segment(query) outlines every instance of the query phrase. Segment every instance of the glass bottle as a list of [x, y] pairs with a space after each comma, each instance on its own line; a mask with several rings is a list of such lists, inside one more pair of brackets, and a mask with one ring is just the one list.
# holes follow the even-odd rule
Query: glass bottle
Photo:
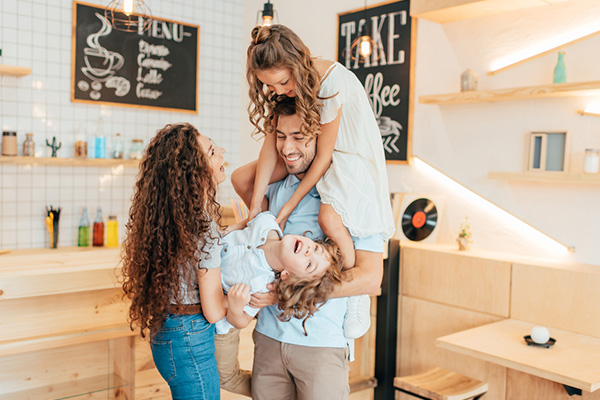
[[104, 223], [102, 220], [101, 210], [100, 206], [97, 210], [97, 214], [93, 226], [93, 246], [104, 246]]
[[118, 247], [119, 243], [118, 242], [118, 224], [117, 217], [113, 215], [109, 215], [107, 223], [107, 235], [106, 243], [107, 247]]
[[35, 156], [35, 143], [33, 140], [33, 134], [31, 133], [26, 133], [26, 139], [23, 143], [23, 156], [29, 156], [31, 157]]
[[554, 69], [554, 74], [553, 83], [565, 83], [566, 81], [566, 70], [564, 60], [564, 51], [560, 51], [558, 54], [558, 58], [557, 63]]
[[123, 159], [124, 151], [124, 144], [123, 139], [120, 133], [116, 133], [115, 140], [113, 146], [113, 158], [118, 159]]
[[79, 223], [78, 234], [78, 246], [82, 247], [86, 247], [90, 245], [90, 224], [87, 211], [87, 207], [84, 207], [82, 215]]

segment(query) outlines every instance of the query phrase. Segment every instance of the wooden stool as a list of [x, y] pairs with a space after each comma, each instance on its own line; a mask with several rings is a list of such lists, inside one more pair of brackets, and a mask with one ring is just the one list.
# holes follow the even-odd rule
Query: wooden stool
[[487, 392], [488, 388], [488, 384], [438, 367], [435, 367], [424, 372], [413, 375], [401, 377], [395, 377], [394, 382], [395, 389], [421, 399], [432, 400], [461, 400], [472, 399], [477, 400]]

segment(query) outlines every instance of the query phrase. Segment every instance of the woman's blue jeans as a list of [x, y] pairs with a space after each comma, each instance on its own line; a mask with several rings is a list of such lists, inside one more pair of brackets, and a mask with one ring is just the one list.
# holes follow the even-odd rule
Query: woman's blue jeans
[[214, 325], [209, 323], [202, 314], [190, 315], [175, 315], [169, 314], [162, 328], [151, 341], [151, 348], [154, 361], [159, 372], [169, 385], [173, 400], [216, 400], [220, 399], [219, 377], [215, 357], [214, 332]]

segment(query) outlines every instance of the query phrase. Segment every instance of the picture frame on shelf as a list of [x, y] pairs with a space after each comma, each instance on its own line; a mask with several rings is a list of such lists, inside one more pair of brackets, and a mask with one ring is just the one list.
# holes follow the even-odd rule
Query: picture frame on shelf
[[568, 131], [557, 131], [555, 132], [532, 132], [528, 134], [529, 149], [527, 167], [527, 171], [532, 172], [542, 172], [563, 173], [568, 172], [569, 158], [569, 147], [570, 143]]

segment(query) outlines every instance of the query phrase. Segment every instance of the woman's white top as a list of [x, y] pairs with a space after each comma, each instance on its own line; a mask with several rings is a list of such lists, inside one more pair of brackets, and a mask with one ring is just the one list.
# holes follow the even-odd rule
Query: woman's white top
[[335, 61], [329, 68], [322, 81], [319, 95], [323, 106], [321, 112], [321, 124], [326, 124], [334, 120], [340, 107], [342, 107], [341, 119], [331, 165], [317, 184], [322, 203], [331, 204], [353, 236], [360, 237], [379, 235], [386, 241], [394, 235], [395, 227], [392, 214], [384, 151], [380, 131], [364, 88], [356, 76], [339, 63]]

